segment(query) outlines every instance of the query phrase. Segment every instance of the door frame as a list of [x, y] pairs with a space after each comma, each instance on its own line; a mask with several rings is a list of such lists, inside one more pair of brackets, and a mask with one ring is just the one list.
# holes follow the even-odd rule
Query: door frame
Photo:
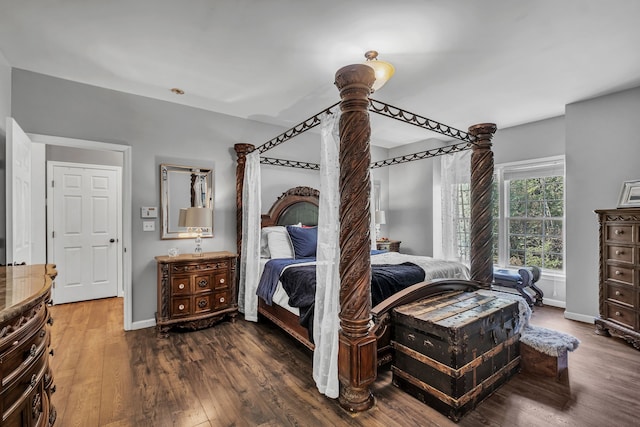
[[[122, 222], [123, 212], [121, 208], [122, 200], [122, 166], [105, 165], [85, 163], [54, 161], [46, 160], [47, 179], [46, 188], [47, 200], [55, 193], [55, 189], [51, 184], [53, 179], [55, 167], [85, 168], [94, 170], [99, 169], [116, 172], [116, 235], [118, 236], [116, 240], [116, 248], [117, 254], [121, 254], [123, 246], [120, 236], [122, 236]], [[52, 234], [48, 232], [54, 229], [54, 213], [50, 203], [47, 203], [46, 224], [47, 222], [47, 258], [51, 263], [54, 258], [54, 244]], [[116, 276], [117, 290], [116, 294], [119, 298], [124, 296], [122, 269], [122, 257], [117, 255], [117, 269]], [[53, 291], [54, 303], [56, 291], [54, 287]]]
[[121, 183], [122, 235], [122, 247], [121, 256], [124, 311], [124, 330], [132, 330], [132, 246], [132, 151], [132, 147], [125, 145], [78, 139], [27, 133], [32, 141], [48, 145], [62, 146], [67, 147], [121, 152], [123, 156]]

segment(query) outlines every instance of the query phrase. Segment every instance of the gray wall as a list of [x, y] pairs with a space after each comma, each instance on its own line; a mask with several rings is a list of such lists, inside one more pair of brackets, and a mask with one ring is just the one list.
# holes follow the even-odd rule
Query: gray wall
[[6, 208], [5, 179], [5, 153], [6, 131], [6, 117], [12, 116], [11, 107], [11, 69], [1, 51], [0, 53], [0, 164], [2, 165], [0, 169], [0, 264], [4, 264], [6, 260], [6, 240], [5, 242], [6, 220], [5, 214]]
[[640, 158], [640, 138], [638, 130], [638, 119], [640, 115], [640, 87], [618, 93], [568, 105], [566, 109], [567, 229], [567, 317], [580, 318], [585, 315], [592, 316], [598, 314], [598, 255], [599, 247], [597, 218], [593, 211], [597, 209], [616, 208], [623, 181], [640, 179], [640, 168], [637, 163]]
[[[153, 320], [156, 309], [156, 274], [154, 256], [166, 254], [170, 247], [179, 247], [183, 253], [190, 251], [194, 244], [192, 240], [161, 240], [159, 232], [142, 232], [141, 206], [159, 206], [159, 188], [158, 165], [168, 160], [178, 164], [185, 164], [196, 159], [198, 164], [213, 167], [215, 176], [215, 201], [214, 239], [203, 239], [204, 251], [228, 250], [234, 251], [236, 246], [235, 225], [235, 155], [233, 144], [246, 141], [259, 145], [286, 129], [171, 103], [99, 88], [26, 71], [14, 69], [12, 75], [12, 100], [13, 114], [25, 132], [128, 145], [132, 147], [133, 170], [132, 215], [133, 238], [132, 253], [133, 322]], [[279, 168], [277, 177], [284, 187], [273, 191], [278, 194], [299, 182], [296, 169]], [[267, 177], [262, 179], [269, 188], [271, 178]]]

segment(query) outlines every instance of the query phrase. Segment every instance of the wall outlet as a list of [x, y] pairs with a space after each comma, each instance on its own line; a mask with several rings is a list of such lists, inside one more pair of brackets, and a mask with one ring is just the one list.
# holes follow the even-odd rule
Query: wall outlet
[[143, 231], [155, 231], [155, 221], [143, 221]]

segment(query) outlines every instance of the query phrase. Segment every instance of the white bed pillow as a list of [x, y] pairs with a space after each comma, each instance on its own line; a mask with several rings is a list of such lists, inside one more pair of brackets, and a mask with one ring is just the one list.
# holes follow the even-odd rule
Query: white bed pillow
[[293, 247], [288, 232], [284, 226], [274, 226], [272, 227], [266, 227], [262, 229], [262, 236], [266, 238], [267, 248], [269, 255], [268, 257], [273, 259], [280, 258], [295, 258]]

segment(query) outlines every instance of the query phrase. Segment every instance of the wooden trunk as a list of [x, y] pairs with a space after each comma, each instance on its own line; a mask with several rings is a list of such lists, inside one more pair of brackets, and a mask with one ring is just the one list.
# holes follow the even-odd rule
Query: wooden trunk
[[392, 369], [394, 384], [456, 421], [494, 391], [512, 375], [518, 371], [520, 363], [518, 325], [519, 319], [517, 302], [475, 292], [455, 292], [405, 305], [394, 309], [393, 315], [394, 339], [392, 343], [395, 353]]

